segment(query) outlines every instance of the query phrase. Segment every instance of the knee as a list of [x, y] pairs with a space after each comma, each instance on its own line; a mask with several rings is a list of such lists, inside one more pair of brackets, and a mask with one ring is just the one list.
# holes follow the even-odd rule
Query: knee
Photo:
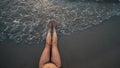
[[51, 43], [47, 42], [46, 41], [46, 45], [51, 45]]
[[47, 40], [46, 43], [46, 45], [51, 45], [52, 44], [51, 41]]
[[52, 45], [57, 45], [57, 41], [52, 41]]

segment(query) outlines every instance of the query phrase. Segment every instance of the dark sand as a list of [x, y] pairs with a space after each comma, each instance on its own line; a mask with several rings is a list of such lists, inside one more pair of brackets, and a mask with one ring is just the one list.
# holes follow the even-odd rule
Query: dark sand
[[[60, 51], [62, 62], [62, 68], [120, 68], [120, 16], [115, 16], [103, 22], [107, 22], [104, 24], [102, 24], [88, 29], [80, 32], [75, 32], [68, 36], [63, 36], [59, 38], [59, 46], [58, 46]], [[44, 45], [43, 45], [44, 43], [39, 44], [41, 45], [31, 45], [23, 44], [25, 45], [15, 44], [13, 41], [9, 40], [8, 41], [1, 43], [0, 44], [0, 68], [37, 68], [38, 66], [39, 58], [42, 52]]]

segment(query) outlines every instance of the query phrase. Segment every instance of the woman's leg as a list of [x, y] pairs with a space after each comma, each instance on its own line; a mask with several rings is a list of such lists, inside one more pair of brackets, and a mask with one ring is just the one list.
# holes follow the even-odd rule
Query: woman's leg
[[59, 68], [61, 67], [61, 61], [60, 56], [57, 45], [57, 38], [58, 40], [56, 31], [55, 26], [55, 22], [54, 20], [53, 26], [53, 30], [52, 43], [52, 49], [51, 62], [54, 62], [52, 63], [57, 64], [55, 65]]
[[39, 63], [39, 68], [42, 68], [46, 63], [50, 62], [50, 54], [51, 42], [51, 30], [49, 26], [48, 32], [46, 38], [46, 42], [45, 47], [42, 53]]

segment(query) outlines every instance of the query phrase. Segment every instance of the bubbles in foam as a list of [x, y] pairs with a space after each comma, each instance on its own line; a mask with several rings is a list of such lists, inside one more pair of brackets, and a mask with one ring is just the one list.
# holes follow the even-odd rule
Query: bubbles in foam
[[108, 3], [100, 3], [90, 2], [92, 3], [86, 2], [71, 2], [62, 0], [13, 0], [12, 2], [9, 0], [5, 0], [0, 2], [3, 4], [0, 4], [1, 8], [0, 9], [1, 13], [0, 14], [0, 23], [1, 21], [0, 28], [0, 41], [3, 41], [7, 39], [11, 39], [15, 41], [17, 42], [15, 43], [26, 43], [30, 44], [34, 42], [39, 42], [43, 40], [44, 40], [45, 37], [47, 32], [47, 28], [48, 20], [52, 18], [53, 18], [58, 22], [56, 22], [58, 34], [60, 34], [69, 35], [71, 32], [83, 30], [93, 26], [93, 25], [97, 25], [101, 23], [103, 21], [110, 18], [112, 16], [116, 15], [120, 15], [120, 7], [119, 9], [120, 4]]

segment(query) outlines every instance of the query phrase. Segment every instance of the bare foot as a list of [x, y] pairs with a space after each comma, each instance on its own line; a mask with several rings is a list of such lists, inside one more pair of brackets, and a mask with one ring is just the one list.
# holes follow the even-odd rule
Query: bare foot
[[49, 22], [50, 25], [51, 23], [51, 27], [55, 28], [55, 20], [53, 19], [52, 18]]

